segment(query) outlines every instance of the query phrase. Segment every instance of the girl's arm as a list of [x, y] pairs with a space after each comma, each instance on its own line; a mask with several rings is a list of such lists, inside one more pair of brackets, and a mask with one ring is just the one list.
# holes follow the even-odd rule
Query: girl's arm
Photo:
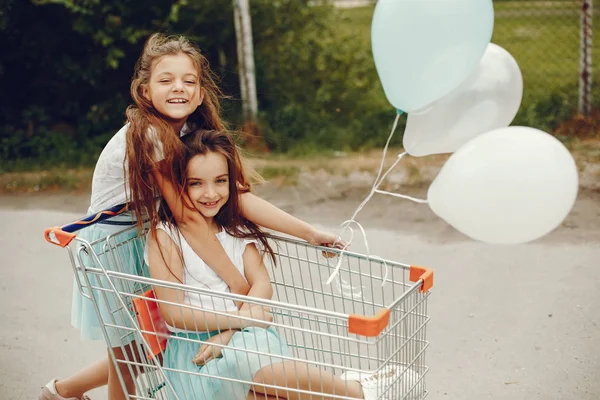
[[319, 245], [330, 246], [336, 244], [337, 239], [335, 235], [323, 232], [317, 230], [309, 224], [291, 215], [251, 193], [248, 192], [240, 195], [240, 202], [243, 216], [247, 219], [256, 224], [266, 228], [291, 235], [304, 240], [314, 245]]
[[[163, 197], [167, 203], [175, 219], [182, 234], [195, 253], [211, 267], [227, 284], [233, 293], [246, 295], [248, 293], [249, 287], [245, 279], [235, 267], [213, 232], [208, 225], [202, 215], [193, 208], [188, 207], [191, 203], [186, 194], [180, 196], [171, 182], [167, 179], [156, 169], [153, 174]], [[185, 200], [188, 204], [183, 204]]]
[[[167, 288], [157, 285], [153, 288], [157, 298], [162, 301], [159, 304], [161, 315], [169, 325], [182, 329], [196, 331], [208, 331], [234, 329], [243, 329], [249, 326], [261, 326], [261, 321], [272, 322], [272, 316], [265, 307], [257, 306], [227, 315], [221, 315], [181, 306], [184, 302], [184, 291], [176, 289]], [[183, 264], [179, 248], [164, 230], [160, 229], [156, 233], [156, 237], [149, 234], [148, 243], [149, 268], [151, 277], [155, 279], [173, 283], [181, 283], [183, 279]], [[235, 316], [249, 317], [260, 321], [245, 321]]]
[[[244, 272], [250, 286], [249, 296], [258, 298], [271, 299], [273, 292], [269, 276], [259, 252], [254, 244], [248, 244], [245, 249], [243, 254]], [[224, 331], [208, 339], [208, 343], [201, 345], [193, 361], [198, 365], [204, 365], [211, 360], [222, 356], [223, 347], [211, 345], [213, 342], [224, 346], [228, 345], [236, 331], [234, 328]], [[240, 309], [240, 312], [249, 311], [252, 306], [248, 303], [244, 303]]]
[[[250, 290], [247, 296], [266, 299], [271, 299], [273, 294], [273, 290], [269, 275], [262, 258], [254, 244], [248, 244], [243, 254], [244, 270], [246, 278], [250, 286]], [[252, 306], [248, 303], [244, 303], [240, 310], [248, 310]]]

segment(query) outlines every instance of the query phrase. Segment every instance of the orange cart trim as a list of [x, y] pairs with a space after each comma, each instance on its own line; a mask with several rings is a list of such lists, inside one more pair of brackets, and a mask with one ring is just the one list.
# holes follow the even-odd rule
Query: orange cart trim
[[353, 314], [349, 316], [348, 323], [348, 331], [351, 333], [369, 337], [374, 337], [379, 335], [385, 328], [388, 325], [389, 321], [390, 310], [386, 308], [382, 308], [375, 316], [366, 316]]
[[170, 333], [163, 318], [160, 313], [159, 307], [155, 299], [154, 291], [151, 288], [142, 295], [145, 298], [134, 298], [132, 301], [133, 305], [139, 325], [142, 331], [154, 332], [154, 334], [142, 333], [144, 338], [150, 347], [149, 357], [156, 356], [166, 349], [167, 340]]
[[419, 289], [420, 292], [424, 293], [430, 290], [433, 286], [433, 275], [434, 277], [433, 270], [426, 267], [418, 266], [414, 266], [410, 265], [410, 275], [409, 277], [410, 281], [415, 282], [422, 280], [423, 282], [422, 286]]
[[73, 233], [63, 231], [60, 227], [55, 227], [53, 228], [49, 228], [45, 230], [44, 234], [45, 238], [48, 242], [59, 246], [64, 248], [77, 236]]

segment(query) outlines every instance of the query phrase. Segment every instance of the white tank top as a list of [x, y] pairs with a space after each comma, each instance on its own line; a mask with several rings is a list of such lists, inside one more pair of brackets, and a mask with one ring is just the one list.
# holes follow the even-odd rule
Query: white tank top
[[[90, 209], [91, 212], [98, 212], [116, 205], [122, 204], [127, 201], [127, 194], [129, 190], [126, 159], [126, 135], [129, 124], [126, 124], [112, 137], [105, 147], [100, 155], [95, 167], [92, 182], [92, 189]], [[162, 143], [156, 138], [155, 143], [155, 160], [159, 161], [165, 158], [162, 150]], [[192, 130], [186, 124], [180, 132], [180, 136], [183, 136]], [[131, 221], [131, 214], [120, 216], [120, 219], [126, 218]], [[151, 130], [150, 135], [156, 137], [156, 132]]]
[[[183, 284], [187, 285], [221, 292], [230, 293], [230, 289], [223, 279], [217, 274], [198, 256], [187, 242], [179, 230], [164, 223], [159, 223], [157, 228], [165, 231], [182, 252], [184, 265], [183, 272]], [[257, 240], [237, 238], [224, 231], [215, 234], [233, 264], [245, 278], [243, 255], [248, 244], [253, 243], [258, 246]], [[185, 292], [184, 297], [184, 302], [199, 309], [214, 310], [228, 312], [233, 312], [238, 310], [235, 303], [231, 300], [209, 295]], [[148, 265], [148, 245], [146, 244], [144, 255], [145, 261]], [[172, 326], [168, 326], [172, 332], [186, 332]]]

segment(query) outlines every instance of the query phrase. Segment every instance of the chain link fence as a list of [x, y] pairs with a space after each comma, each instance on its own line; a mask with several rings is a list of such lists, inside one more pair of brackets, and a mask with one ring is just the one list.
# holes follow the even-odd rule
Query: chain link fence
[[[570, 99], [578, 99], [578, 110], [589, 114], [591, 102], [591, 86], [593, 79], [592, 68], [594, 64], [598, 65], [600, 47], [592, 48], [592, 0], [585, 1], [496, 1], [495, 25], [493, 41], [507, 49], [515, 58], [519, 64], [524, 77], [524, 103], [528, 104], [540, 102], [560, 93], [564, 94]], [[585, 12], [582, 5], [586, 5]], [[600, 27], [596, 23], [596, 30]]]
[[[577, 114], [598, 118], [597, 111], [600, 106], [600, 9], [593, 10], [593, 0], [544, 0], [494, 0], [495, 23], [492, 41], [508, 50], [518, 62], [524, 78], [524, 96], [521, 109], [514, 123], [540, 127], [544, 129], [554, 130], [565, 120]], [[355, 15], [360, 13], [359, 8], [371, 15], [377, 0], [332, 0], [333, 4], [344, 12]], [[370, 25], [361, 28], [370, 30]]]

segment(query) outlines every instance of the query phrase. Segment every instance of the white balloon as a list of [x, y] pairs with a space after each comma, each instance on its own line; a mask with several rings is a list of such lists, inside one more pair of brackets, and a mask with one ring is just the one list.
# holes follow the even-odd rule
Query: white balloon
[[577, 168], [572, 156], [562, 143], [552, 136], [534, 128], [513, 126], [494, 130], [472, 139], [450, 157], [428, 190], [428, 201], [432, 211], [457, 229], [475, 240], [498, 244], [510, 244], [523, 243], [542, 237], [557, 227], [569, 213], [575, 201], [578, 190], [578, 177]]
[[489, 44], [477, 70], [455, 90], [421, 111], [409, 113], [403, 140], [404, 149], [410, 154], [416, 156], [453, 152], [476, 135], [498, 128], [508, 126], [514, 118], [520, 106], [523, 92], [523, 81], [519, 66], [509, 52], [496, 44]]
[[371, 27], [371, 42], [375, 66], [386, 96], [394, 107], [405, 112], [410, 112], [420, 109], [447, 94], [460, 85], [476, 68], [492, 37], [494, 21], [494, 8], [492, 0], [377, 0]]

